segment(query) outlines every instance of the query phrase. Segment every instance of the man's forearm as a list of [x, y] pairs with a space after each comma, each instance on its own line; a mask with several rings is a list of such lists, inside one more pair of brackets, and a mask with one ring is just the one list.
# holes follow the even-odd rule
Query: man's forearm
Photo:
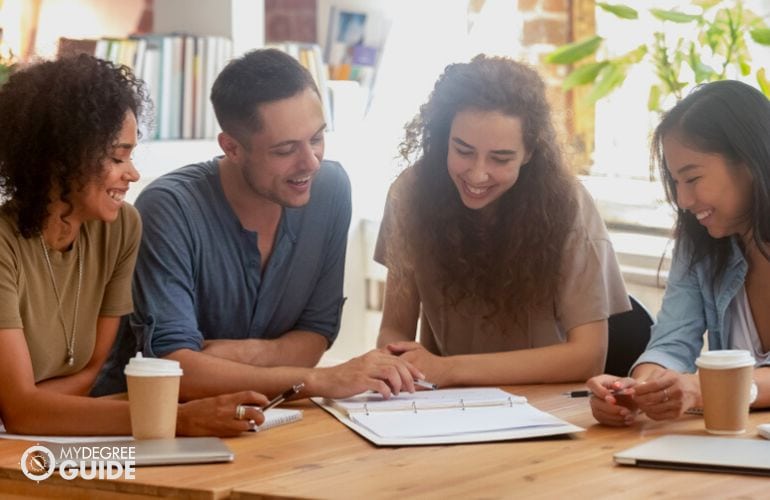
[[229, 339], [206, 341], [202, 352], [212, 356], [250, 365], [264, 367], [287, 366], [312, 367], [316, 365], [327, 347], [327, 341], [325, 337], [312, 332], [295, 330], [288, 332], [277, 339], [249, 339], [229, 340]]
[[246, 390], [253, 390], [272, 397], [284, 391], [289, 387], [303, 381], [310, 372], [310, 368], [294, 367], [282, 367], [266, 368], [253, 366], [187, 349], [182, 349], [168, 354], [165, 358], [179, 361], [184, 373], [180, 386], [180, 400], [184, 401]]

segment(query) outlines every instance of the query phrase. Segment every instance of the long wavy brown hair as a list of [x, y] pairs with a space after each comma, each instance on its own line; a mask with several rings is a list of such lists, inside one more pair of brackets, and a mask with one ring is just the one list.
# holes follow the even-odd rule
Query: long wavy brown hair
[[[543, 79], [530, 67], [506, 58], [478, 55], [469, 63], [450, 64], [439, 78], [429, 98], [415, 119], [406, 126], [406, 134], [400, 149], [401, 155], [412, 165], [415, 181], [400, 205], [405, 212], [396, 218], [401, 221], [405, 248], [414, 261], [389, 259], [390, 272], [410, 273], [430, 263], [439, 270], [436, 286], [441, 286], [452, 307], [468, 300], [479, 306], [479, 313], [488, 318], [511, 319], [520, 324], [530, 312], [551, 308], [558, 288], [563, 247], [574, 220], [577, 206], [574, 177], [565, 167], [552, 122]], [[532, 154], [515, 184], [494, 203], [491, 218], [485, 207], [484, 214], [465, 207], [448, 173], [447, 159], [450, 128], [457, 113], [467, 109], [498, 112], [521, 119], [524, 147]]]

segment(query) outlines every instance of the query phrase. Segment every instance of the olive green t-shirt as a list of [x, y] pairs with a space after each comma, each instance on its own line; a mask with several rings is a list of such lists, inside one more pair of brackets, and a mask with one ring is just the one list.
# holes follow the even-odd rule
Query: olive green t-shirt
[[24, 239], [18, 232], [14, 220], [0, 214], [0, 329], [23, 329], [30, 354], [36, 382], [74, 373], [84, 368], [92, 356], [95, 344], [97, 317], [102, 316], [120, 316], [132, 312], [131, 283], [141, 232], [140, 216], [133, 206], [124, 203], [115, 222], [90, 221], [83, 224], [71, 248], [64, 252], [49, 250], [49, 255], [61, 301], [61, 309], [67, 339], [71, 339], [78, 280], [78, 252], [82, 253], [82, 280], [74, 341], [74, 366], [67, 366], [67, 343], [59, 314], [57, 300], [39, 236]]

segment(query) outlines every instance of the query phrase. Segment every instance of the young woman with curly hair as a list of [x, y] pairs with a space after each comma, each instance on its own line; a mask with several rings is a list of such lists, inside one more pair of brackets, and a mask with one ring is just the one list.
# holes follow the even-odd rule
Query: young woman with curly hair
[[[120, 317], [132, 311], [131, 280], [142, 228], [137, 210], [123, 201], [130, 184], [140, 178], [131, 158], [138, 139], [137, 123], [147, 102], [144, 86], [124, 67], [84, 55], [73, 58], [36, 63], [13, 74], [0, 91], [0, 314], [0, 417], [9, 432], [28, 434], [127, 434], [131, 433], [128, 402], [87, 397], [115, 339]], [[233, 435], [249, 429], [249, 420], [262, 421], [262, 413], [249, 408], [239, 421], [235, 417], [238, 403], [266, 404], [266, 397], [251, 391], [179, 405], [177, 433]]]
[[[566, 169], [553, 129], [543, 81], [535, 71], [513, 60], [479, 55], [469, 63], [449, 65], [438, 80], [429, 99], [407, 130], [401, 153], [408, 160], [418, 157], [391, 186], [374, 258], [388, 267], [383, 319], [377, 345], [406, 358], [435, 383], [444, 386], [581, 381], [603, 370], [607, 346], [607, 317], [630, 308], [627, 295], [607, 232], [589, 194]], [[419, 317], [421, 343], [414, 342]]]

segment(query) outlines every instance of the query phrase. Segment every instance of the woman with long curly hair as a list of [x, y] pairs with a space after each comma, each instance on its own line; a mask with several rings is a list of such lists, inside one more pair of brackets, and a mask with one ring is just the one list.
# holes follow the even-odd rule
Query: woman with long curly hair
[[702, 407], [702, 396], [695, 362], [704, 347], [704, 334], [710, 350], [736, 349], [748, 351], [754, 359], [754, 382], [752, 408], [770, 408], [770, 288], [767, 284], [770, 280], [770, 100], [759, 90], [739, 81], [727, 80], [702, 84], [664, 115], [653, 136], [652, 158], [659, 168], [668, 199], [676, 210], [675, 247], [663, 301], [647, 347], [632, 368], [629, 378], [602, 374], [587, 381], [592, 391], [591, 407], [596, 420], [609, 425], [632, 425], [641, 413], [655, 420], [676, 419], [690, 409]]
[[[582, 381], [604, 369], [607, 345], [607, 317], [630, 307], [608, 234], [590, 196], [565, 167], [554, 130], [542, 80], [533, 69], [509, 59], [478, 55], [470, 63], [450, 64], [436, 83], [430, 98], [407, 128], [401, 154], [412, 163], [391, 186], [374, 258], [388, 267], [384, 309], [378, 345], [409, 360], [433, 382], [442, 386]], [[421, 343], [414, 342], [419, 318]]]
[[[95, 434], [131, 434], [128, 402], [87, 397], [116, 337], [120, 316], [132, 312], [131, 281], [142, 228], [137, 210], [123, 201], [130, 184], [140, 178], [131, 158], [138, 138], [138, 121], [148, 102], [143, 84], [125, 67], [84, 55], [55, 61], [38, 62], [13, 74], [0, 90], [0, 301], [0, 418], [9, 432], [24, 434], [76, 435]], [[180, 404], [176, 433], [192, 435], [234, 435], [249, 429], [251, 420], [262, 422], [261, 412], [251, 408], [239, 416], [235, 410], [239, 403], [266, 404], [266, 397], [253, 391]]]

